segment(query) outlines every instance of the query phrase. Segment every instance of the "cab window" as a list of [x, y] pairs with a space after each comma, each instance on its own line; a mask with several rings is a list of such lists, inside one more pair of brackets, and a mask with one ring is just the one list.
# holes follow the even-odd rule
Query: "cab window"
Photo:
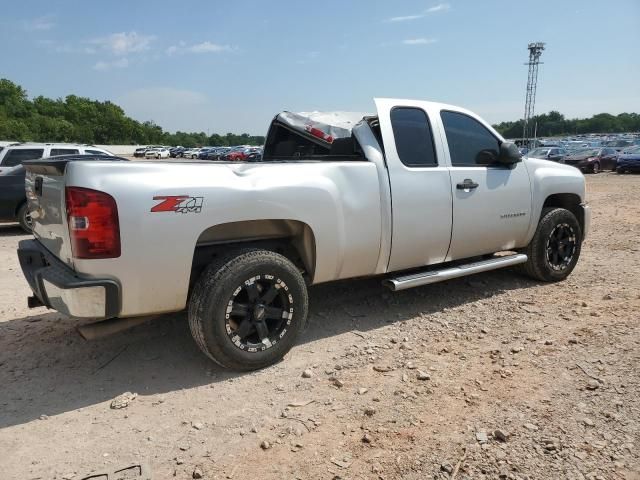
[[498, 139], [483, 125], [472, 117], [458, 112], [442, 111], [441, 115], [453, 166], [486, 166], [497, 162], [500, 145]]
[[396, 148], [401, 162], [405, 165], [413, 167], [430, 167], [437, 166], [437, 163], [433, 140], [431, 127], [426, 113], [421, 109], [410, 107], [397, 107], [392, 109], [390, 114], [391, 124], [395, 140]]

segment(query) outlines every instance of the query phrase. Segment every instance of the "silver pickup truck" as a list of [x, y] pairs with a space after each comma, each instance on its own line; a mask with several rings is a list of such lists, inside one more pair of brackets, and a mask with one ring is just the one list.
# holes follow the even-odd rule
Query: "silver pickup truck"
[[544, 160], [521, 158], [517, 150], [476, 114], [458, 107], [425, 101], [376, 99], [376, 114], [322, 113], [297, 114], [282, 112], [270, 125], [261, 162], [155, 161], [148, 162], [39, 160], [27, 162], [26, 190], [36, 239], [21, 241], [18, 252], [23, 272], [35, 295], [29, 298], [30, 307], [44, 305], [74, 317], [102, 319], [134, 317], [188, 309], [188, 322], [198, 346], [216, 363], [234, 369], [258, 369], [279, 360], [292, 346], [306, 321], [308, 307], [307, 286], [352, 277], [377, 276], [393, 291], [513, 265], [539, 281], [560, 281], [575, 268], [590, 221], [583, 176], [576, 168]]

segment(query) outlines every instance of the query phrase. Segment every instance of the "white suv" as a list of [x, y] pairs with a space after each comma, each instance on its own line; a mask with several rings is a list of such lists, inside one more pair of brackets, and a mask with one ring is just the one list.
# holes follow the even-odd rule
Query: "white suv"
[[27, 160], [45, 158], [62, 155], [82, 154], [97, 155], [106, 155], [113, 156], [112, 153], [100, 148], [88, 145], [53, 143], [25, 143], [9, 145], [0, 149], [0, 173]]

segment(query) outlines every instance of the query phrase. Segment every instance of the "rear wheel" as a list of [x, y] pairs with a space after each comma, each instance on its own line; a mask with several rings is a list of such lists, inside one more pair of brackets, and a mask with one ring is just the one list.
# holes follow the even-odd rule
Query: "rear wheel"
[[574, 269], [580, 255], [582, 240], [582, 231], [579, 223], [573, 213], [565, 209], [559, 208], [548, 208], [543, 210], [537, 229], [532, 240], [524, 252], [528, 257], [528, 261], [520, 266], [521, 272], [535, 279], [548, 282], [563, 281]]
[[196, 283], [190, 300], [188, 317], [192, 334], [201, 350], [214, 361], [224, 367], [236, 370], [252, 370], [262, 368], [279, 361], [293, 346], [306, 321], [308, 306], [307, 289], [303, 278], [296, 266], [285, 257], [274, 252], [257, 249], [245, 249], [215, 260], [204, 272]]
[[31, 234], [32, 232], [33, 223], [28, 207], [27, 203], [25, 203], [20, 206], [17, 213], [18, 219], [21, 228], [27, 233]]

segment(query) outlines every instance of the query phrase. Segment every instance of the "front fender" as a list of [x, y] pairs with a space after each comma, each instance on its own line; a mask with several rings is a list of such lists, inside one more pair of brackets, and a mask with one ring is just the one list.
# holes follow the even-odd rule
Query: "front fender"
[[534, 235], [546, 200], [552, 195], [565, 194], [569, 194], [577, 196], [580, 204], [586, 203], [586, 190], [585, 177], [577, 168], [567, 165], [545, 160], [530, 158], [525, 158], [523, 161], [527, 168], [531, 182], [532, 200], [532, 209], [531, 222], [527, 235], [527, 243], [530, 242]]

